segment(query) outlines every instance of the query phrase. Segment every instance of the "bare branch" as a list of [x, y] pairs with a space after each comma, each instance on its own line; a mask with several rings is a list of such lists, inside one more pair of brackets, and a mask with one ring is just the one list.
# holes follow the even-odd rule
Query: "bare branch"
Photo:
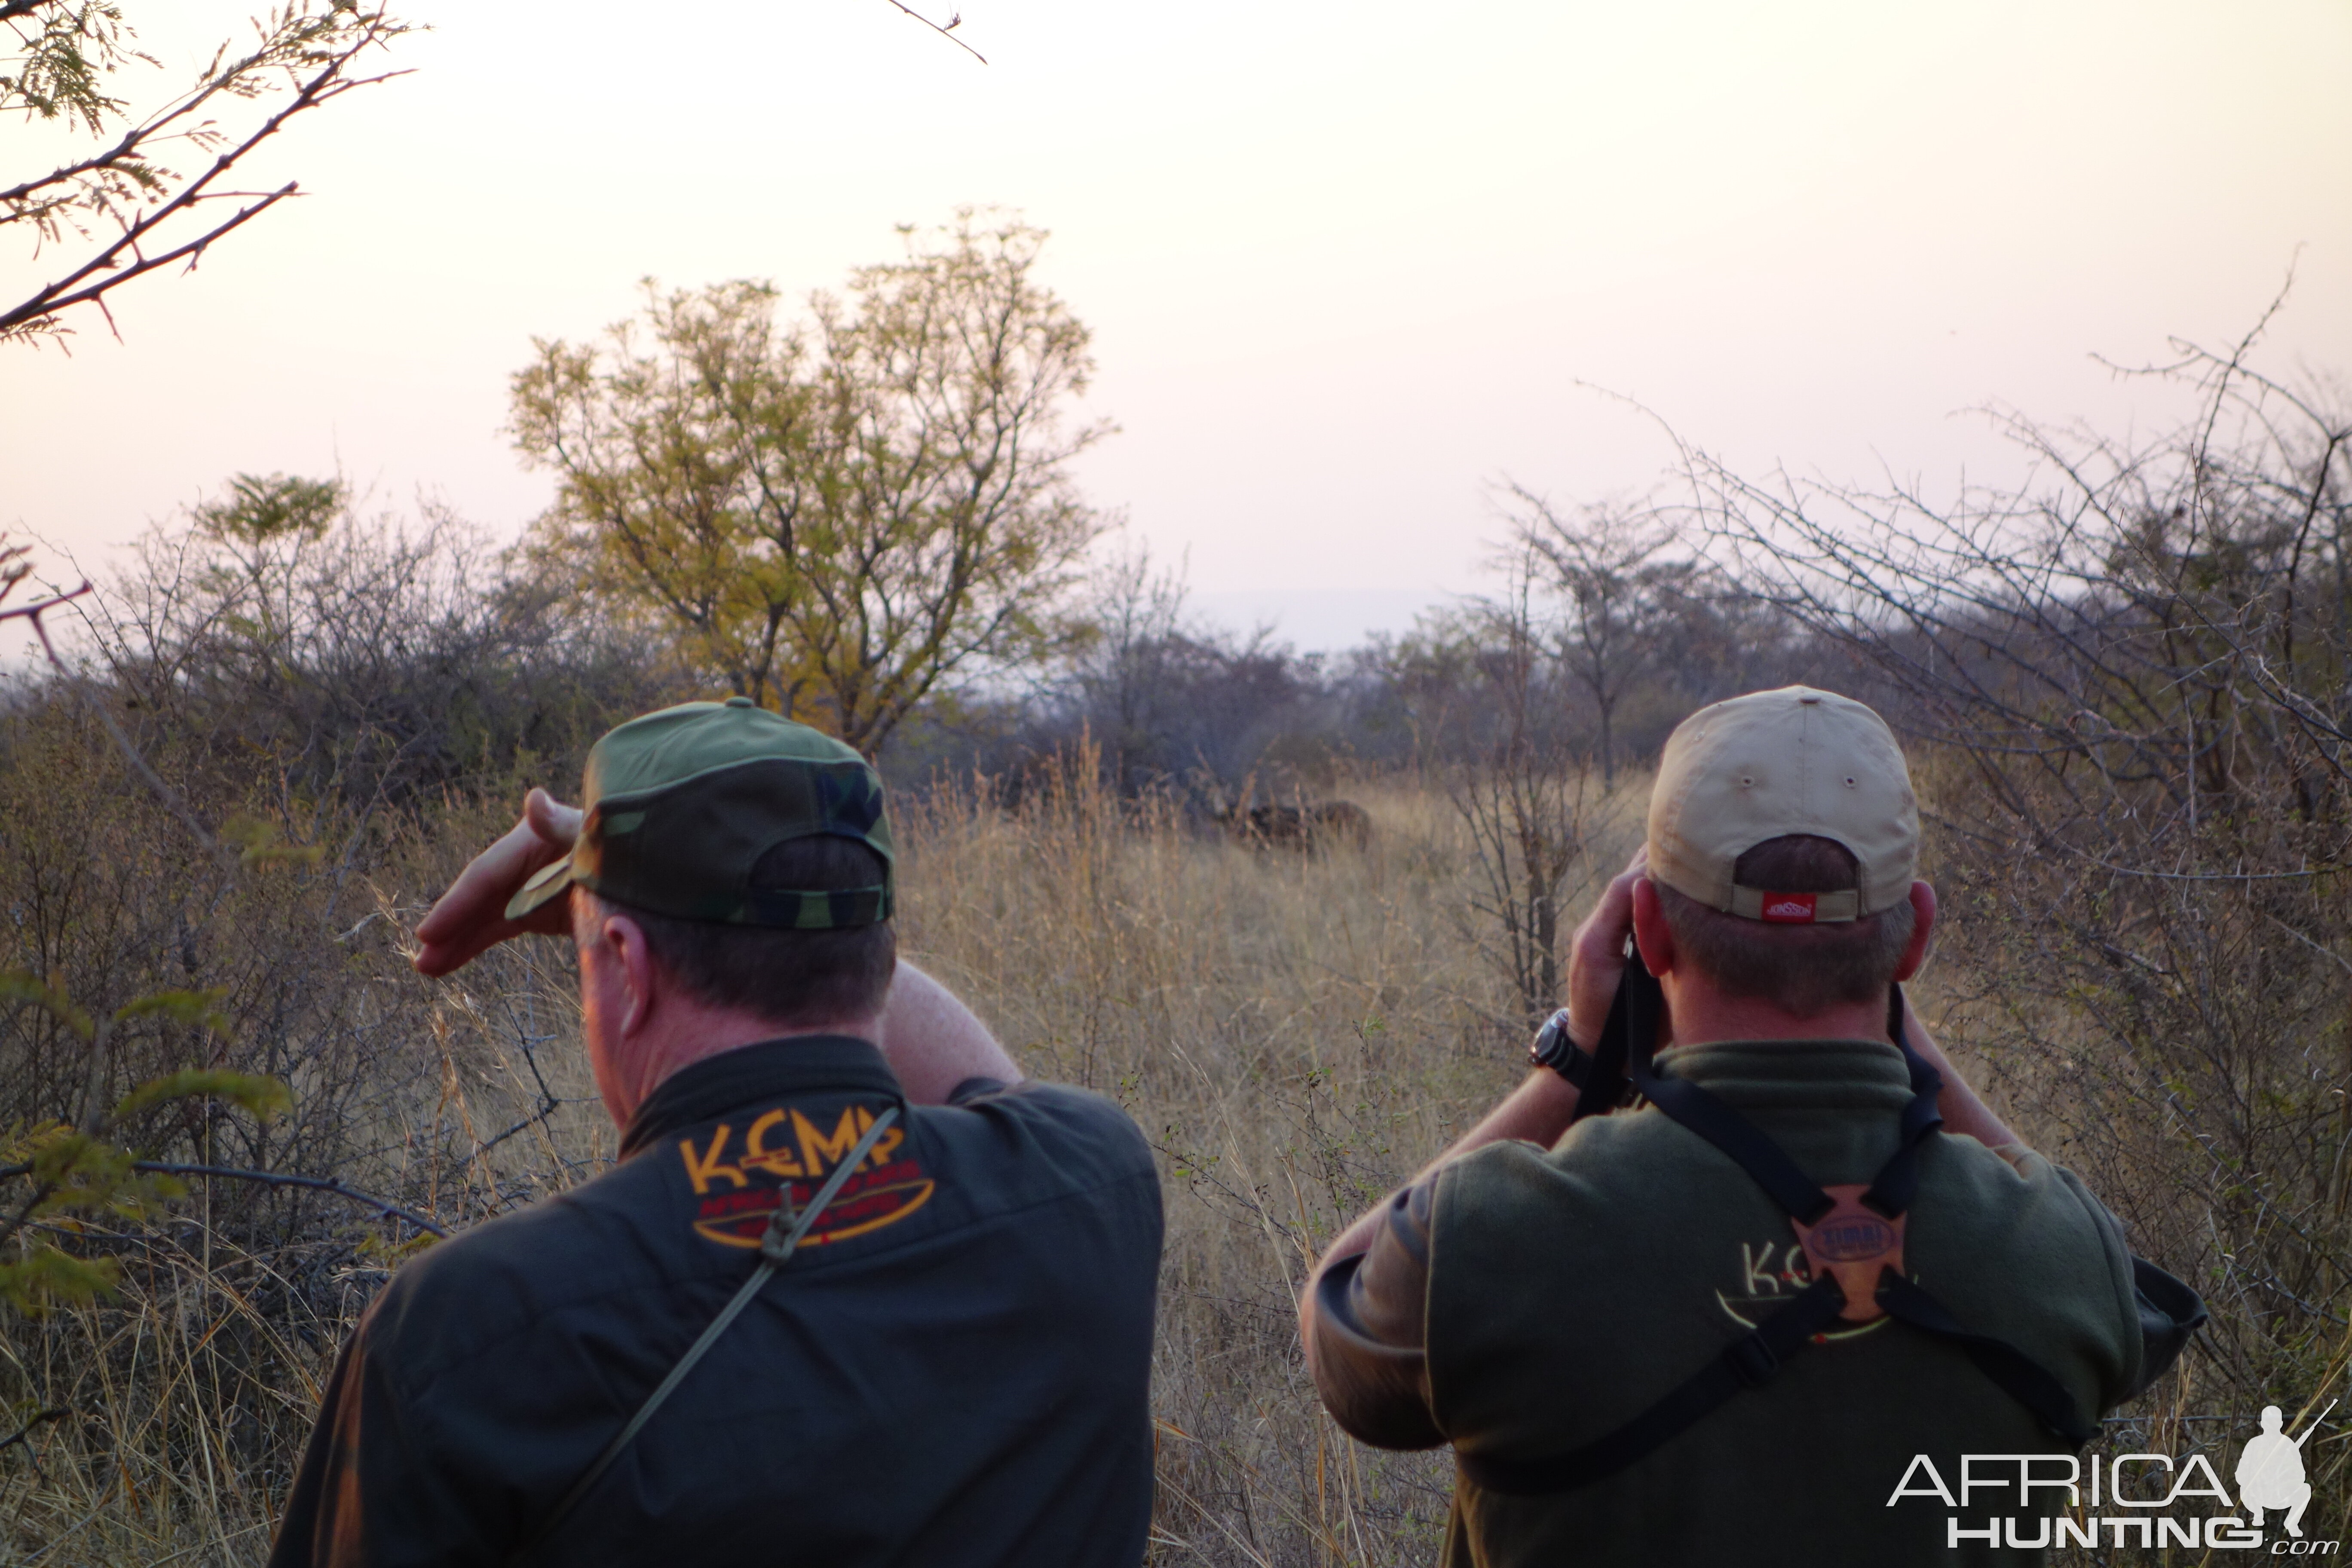
[[386, 1216], [402, 1220], [417, 1229], [446, 1239], [450, 1234], [445, 1226], [399, 1204], [350, 1186], [338, 1178], [325, 1178], [213, 1165], [156, 1162], [136, 1162], [134, 1168], [144, 1173], [238, 1180], [276, 1186], [320, 1191], [375, 1208]]
[[[394, 79], [404, 71], [355, 79], [344, 74], [359, 55], [402, 30], [379, 12], [331, 54], [323, 66], [301, 83], [291, 98], [168, 199], [121, 225], [120, 234], [63, 276], [5, 311], [0, 311], [0, 341], [56, 330], [58, 314], [85, 302], [104, 306], [104, 295], [133, 279], [185, 258], [193, 265], [210, 244], [239, 227], [298, 189], [291, 181], [198, 235], [150, 257], [143, 244], [173, 219], [209, 201], [232, 200], [247, 194], [212, 190], [219, 179], [293, 118], [355, 89]], [[100, 170], [121, 170], [169, 126], [260, 67], [265, 56], [256, 56], [213, 75], [199, 89], [134, 128], [105, 152], [0, 195], [0, 200], [20, 200], [33, 192]], [[96, 198], [100, 210], [111, 210], [109, 198]]]
[[983, 65], [987, 64], [985, 57], [965, 41], [953, 36], [955, 30], [961, 23], [961, 13], [952, 13], [950, 21], [943, 26], [933, 21], [898, 0], [886, 0], [904, 14], [945, 37], [970, 53]]
[[[31, 1435], [39, 1426], [64, 1418], [71, 1413], [62, 1408], [50, 1408], [38, 1411], [28, 1416], [16, 1432], [0, 1440], [0, 1451], [23, 1442], [28, 1444]], [[47, 0], [25, 0], [28, 4], [47, 3]], [[0, 20], [7, 19], [4, 14], [0, 14]]]

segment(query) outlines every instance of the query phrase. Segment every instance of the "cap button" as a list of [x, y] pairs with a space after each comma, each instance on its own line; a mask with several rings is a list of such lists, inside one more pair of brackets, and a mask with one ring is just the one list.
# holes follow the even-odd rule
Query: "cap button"
[[757, 705], [748, 696], [735, 695], [726, 699], [724, 705], [732, 708], [752, 708]]

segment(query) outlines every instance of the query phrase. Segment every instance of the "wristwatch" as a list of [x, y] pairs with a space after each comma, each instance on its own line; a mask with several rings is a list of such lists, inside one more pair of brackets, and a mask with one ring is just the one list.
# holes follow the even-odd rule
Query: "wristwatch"
[[1534, 1065], [1549, 1068], [1580, 1089], [1585, 1087], [1594, 1065], [1595, 1058], [1574, 1044], [1568, 1032], [1569, 1014], [1564, 1007], [1555, 1012], [1544, 1024], [1532, 1040], [1529, 1055]]

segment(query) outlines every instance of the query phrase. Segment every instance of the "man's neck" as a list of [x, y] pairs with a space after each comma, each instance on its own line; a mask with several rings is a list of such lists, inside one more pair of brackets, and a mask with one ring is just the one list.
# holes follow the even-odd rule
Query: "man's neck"
[[1812, 1015], [1798, 1016], [1757, 999], [1727, 996], [1705, 983], [1691, 984], [1672, 972], [1662, 979], [1675, 1046], [1728, 1041], [1848, 1039], [1881, 1039], [1886, 1037], [1887, 997], [1883, 991], [1874, 1000], [1857, 1004], [1841, 1004]]
[[747, 1011], [684, 1001], [665, 997], [662, 1013], [621, 1046], [618, 1060], [611, 1063], [611, 1081], [600, 1071], [599, 1079], [608, 1109], [617, 1125], [625, 1128], [644, 1101], [667, 1079], [698, 1062], [758, 1043], [798, 1037], [848, 1035], [871, 1040], [876, 1037], [877, 1019], [867, 1017], [816, 1023], [782, 1024]]

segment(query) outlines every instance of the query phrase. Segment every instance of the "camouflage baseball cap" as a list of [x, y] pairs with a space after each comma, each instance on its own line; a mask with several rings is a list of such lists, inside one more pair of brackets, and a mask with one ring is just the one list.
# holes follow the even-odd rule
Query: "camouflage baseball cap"
[[[605, 734], [590, 752], [583, 781], [584, 821], [572, 855], [535, 874], [507, 905], [507, 918], [519, 919], [577, 885], [622, 905], [682, 920], [813, 931], [866, 926], [891, 918], [895, 854], [878, 773], [855, 750], [820, 732], [734, 696], [722, 703], [692, 701], [634, 719]], [[769, 849], [788, 841], [823, 835], [863, 843], [879, 855], [885, 869], [877, 886], [831, 891], [752, 889], [753, 867]]]

